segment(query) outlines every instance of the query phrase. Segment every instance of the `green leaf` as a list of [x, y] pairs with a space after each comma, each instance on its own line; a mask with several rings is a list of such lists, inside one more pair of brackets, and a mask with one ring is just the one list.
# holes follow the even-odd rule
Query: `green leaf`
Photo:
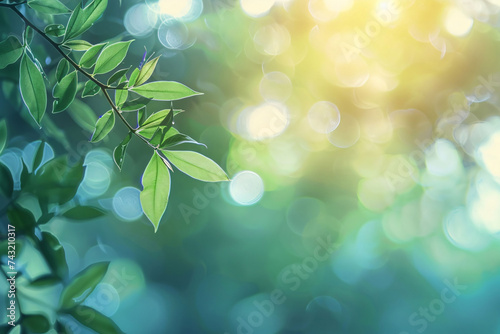
[[61, 45], [75, 51], [85, 51], [89, 50], [92, 46], [92, 44], [86, 41], [82, 40], [70, 40]]
[[152, 144], [156, 146], [161, 144], [164, 140], [168, 131], [169, 131], [172, 126], [173, 122], [173, 108], [162, 121], [156, 130], [155, 134], [153, 136], [150, 141]]
[[104, 277], [109, 267], [109, 262], [100, 262], [91, 265], [76, 275], [68, 285], [62, 291], [60, 303], [62, 309], [70, 309], [78, 305], [86, 299], [89, 296]]
[[7, 212], [7, 216], [10, 223], [16, 226], [16, 232], [21, 232], [22, 231], [26, 233], [31, 234], [34, 232], [34, 228], [36, 224], [36, 221], [32, 212], [29, 210], [17, 204], [13, 204]]
[[59, 82], [66, 76], [69, 71], [70, 66], [68, 61], [64, 58], [60, 60], [56, 69], [56, 78], [57, 82]]
[[[157, 127], [161, 124], [170, 111], [170, 109], [164, 109], [153, 114], [146, 119], [138, 130], [143, 136], [147, 138], [151, 138], [155, 132]], [[174, 114], [173, 112], [174, 117], [184, 111], [179, 109], [174, 109]]]
[[50, 24], [45, 27], [44, 31], [47, 35], [55, 37], [59, 37], [64, 35], [65, 30], [65, 26], [61, 24]]
[[132, 73], [129, 79], [128, 87], [133, 87], [135, 85], [136, 81], [138, 78], [140, 71], [137, 67]]
[[41, 288], [45, 287], [52, 286], [61, 282], [60, 278], [56, 276], [52, 275], [48, 274], [50, 275], [45, 275], [38, 278], [30, 282], [29, 286], [32, 287], [37, 288]]
[[168, 160], [182, 172], [192, 177], [193, 178], [208, 182], [230, 181], [229, 179], [224, 171], [212, 160], [196, 152], [188, 151], [163, 151]]
[[62, 280], [68, 276], [68, 267], [66, 262], [66, 258], [64, 249], [57, 238], [49, 232], [44, 231], [42, 234], [42, 239], [40, 242], [40, 250], [46, 261], [49, 266], [54, 274]]
[[69, 311], [69, 313], [72, 317], [83, 325], [91, 329], [97, 333], [116, 334], [123, 334], [119, 327], [114, 323], [114, 321], [92, 308], [82, 305], [81, 305]]
[[138, 94], [151, 99], [155, 100], [166, 101], [170, 101], [182, 99], [192, 96], [203, 94], [198, 92], [197, 92], [182, 84], [177, 82], [171, 81], [156, 81], [137, 87], [129, 89]]
[[32, 169], [33, 173], [40, 167], [41, 163], [42, 162], [45, 149], [45, 144], [42, 140], [38, 146], [38, 147], [34, 157]]
[[57, 0], [28, 0], [27, 5], [39, 13], [56, 15], [57, 14], [66, 14], [71, 12], [64, 4]]
[[83, 2], [77, 6], [71, 15], [67, 25], [64, 41], [69, 40], [80, 35], [90, 28], [101, 16], [104, 12], [107, 6], [107, 0], [93, 0], [84, 8], [82, 8]]
[[4, 164], [0, 163], [0, 193], [4, 195], [6, 198], [10, 198], [12, 196], [14, 183], [13, 185], [13, 179], [10, 171]]
[[22, 333], [21, 326], [22, 325], [18, 325], [14, 327], [8, 334], [20, 334]]
[[167, 167], [162, 157], [161, 158], [157, 152], [155, 152], [147, 166], [142, 177], [142, 181], [143, 189], [140, 194], [140, 200], [144, 212], [153, 225], [156, 233], [161, 219], [166, 209], [168, 202], [170, 190], [170, 175]]
[[89, 96], [93, 96], [99, 93], [100, 89], [100, 88], [96, 83], [91, 80], [90, 80], [86, 82], [82, 93], [82, 98], [88, 97]]
[[113, 156], [115, 164], [116, 164], [121, 171], [122, 167], [124, 161], [126, 150], [131, 139], [133, 134], [130, 131], [129, 133], [119, 145], [114, 149]]
[[112, 70], [118, 66], [124, 59], [128, 51], [129, 47], [133, 40], [129, 41], [116, 43], [106, 46], [98, 58], [94, 70], [94, 74], [103, 74], [108, 72]]
[[70, 209], [63, 213], [62, 216], [69, 219], [74, 220], [82, 220], [84, 221], [94, 219], [101, 217], [105, 215], [105, 212], [97, 208], [89, 206], [77, 206], [75, 207]]
[[188, 136], [180, 133], [166, 138], [160, 145], [161, 148], [167, 148], [179, 145], [188, 143], [203, 146], [206, 148], [206, 144], [200, 143]]
[[22, 36], [24, 46], [28, 46], [32, 41], [34, 36], [34, 32], [32, 28], [30, 26], [26, 26]]
[[54, 86], [53, 93], [54, 98], [56, 99], [53, 104], [53, 113], [58, 113], [63, 111], [67, 109], [74, 100], [77, 92], [78, 79], [76, 70], [67, 75], [59, 82]]
[[20, 42], [17, 37], [13, 36], [9, 36], [5, 41], [0, 42], [0, 70], [11, 64], [15, 63], [21, 56], [23, 52], [22, 44]]
[[45, 113], [47, 103], [47, 97], [45, 83], [41, 73], [31, 59], [24, 53], [21, 60], [20, 69], [20, 89], [22, 98], [30, 113], [39, 126]]
[[117, 71], [112, 75], [110, 77], [107, 82], [107, 85], [110, 86], [114, 84], [116, 82], [123, 78], [130, 69], [131, 67], [125, 69], [121, 69]]
[[[118, 108], [122, 108], [121, 107], [126, 101], [128, 97], [128, 91], [123, 89], [116, 89], [115, 92], [115, 103]], [[125, 80], [125, 75], [120, 81], [120, 83], [123, 83]]]
[[87, 68], [91, 68], [95, 63], [96, 62], [99, 55], [102, 50], [107, 44], [108, 43], [100, 43], [102, 44], [97, 44], [88, 49], [83, 55], [79, 63], [82, 67]]
[[152, 100], [141, 96], [135, 99], [124, 102], [121, 108], [122, 111], [135, 111], [140, 109], [146, 106], [146, 105]]
[[7, 125], [5, 119], [1, 119], [3, 120], [0, 120], [0, 156], [3, 151], [6, 145], [7, 139]]
[[139, 86], [146, 82], [151, 76], [153, 73], [160, 57], [156, 57], [150, 61], [143, 65], [143, 66], [140, 71], [139, 75], [136, 82], [135, 81], [135, 86]]
[[115, 115], [113, 110], [110, 110], [107, 112], [98, 119], [95, 128], [95, 130], [92, 136], [91, 141], [92, 142], [97, 142], [101, 140], [106, 137], [109, 132], [113, 129], [115, 122]]
[[142, 126], [142, 124], [146, 121], [147, 117], [146, 107], [144, 107], [139, 110], [138, 109], [137, 118], [137, 125], [138, 127]]
[[75, 122], [83, 129], [88, 131], [93, 132], [97, 121], [97, 118], [94, 112], [88, 105], [81, 101], [76, 98], [68, 109], [68, 112]]
[[45, 333], [49, 330], [51, 326], [49, 321], [45, 316], [37, 314], [38, 315], [23, 315], [22, 322], [22, 326], [28, 330], [28, 332], [33, 333]]

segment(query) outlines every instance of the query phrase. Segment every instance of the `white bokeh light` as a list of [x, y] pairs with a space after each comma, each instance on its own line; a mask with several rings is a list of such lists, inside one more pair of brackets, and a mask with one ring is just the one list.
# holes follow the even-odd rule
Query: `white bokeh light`
[[251, 171], [244, 171], [235, 175], [230, 184], [229, 190], [231, 196], [234, 201], [241, 205], [246, 205], [244, 206], [252, 205], [256, 203], [262, 198], [264, 191], [264, 184], [262, 178], [257, 174]]
[[159, 11], [163, 14], [169, 15], [175, 18], [179, 18], [187, 15], [190, 11], [193, 4], [193, 0], [160, 0], [158, 3]]
[[276, 1], [274, 0], [240, 0], [240, 3], [243, 10], [247, 15], [254, 17], [260, 17], [266, 15], [269, 11], [274, 5]]

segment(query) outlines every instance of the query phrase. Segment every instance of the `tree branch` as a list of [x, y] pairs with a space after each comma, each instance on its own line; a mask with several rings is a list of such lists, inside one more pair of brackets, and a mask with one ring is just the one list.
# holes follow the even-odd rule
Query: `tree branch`
[[156, 151], [157, 147], [152, 144], [144, 137], [139, 134], [136, 129], [131, 126], [123, 116], [121, 112], [113, 102], [107, 90], [115, 90], [116, 88], [108, 86], [102, 83], [87, 72], [83, 69], [70, 57], [60, 48], [59, 44], [55, 42], [48, 36], [31, 22], [28, 18], [21, 13], [16, 7], [17, 6], [26, 3], [24, 2], [20, 3], [10, 4], [0, 4], [0, 7], [7, 7], [14, 11], [24, 22], [25, 24], [29, 26], [34, 30], [48, 42], [52, 47], [56, 49], [58, 53], [64, 57], [72, 66], [76, 70], [93, 82], [100, 88], [113, 110], [129, 130], [131, 132], [154, 150]]

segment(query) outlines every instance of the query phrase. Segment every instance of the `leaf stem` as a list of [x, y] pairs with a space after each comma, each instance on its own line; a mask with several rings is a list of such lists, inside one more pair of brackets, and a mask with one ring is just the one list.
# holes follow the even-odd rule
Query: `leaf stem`
[[48, 36], [31, 22], [28, 18], [19, 11], [16, 6], [26, 3], [24, 2], [21, 3], [9, 4], [0, 4], [0, 7], [7, 7], [14, 11], [24, 22], [34, 30], [41, 36], [67, 60], [72, 66], [76, 70], [92, 81], [100, 88], [107, 100], [110, 105], [114, 111], [125, 125], [132, 133], [143, 141], [156, 151], [157, 151], [157, 147], [152, 144], [144, 137], [139, 134], [126, 120], [113, 102], [107, 90], [113, 90], [117, 88], [108, 86], [102, 83], [93, 76], [84, 70], [70, 57], [60, 48], [59, 44], [55, 42]]

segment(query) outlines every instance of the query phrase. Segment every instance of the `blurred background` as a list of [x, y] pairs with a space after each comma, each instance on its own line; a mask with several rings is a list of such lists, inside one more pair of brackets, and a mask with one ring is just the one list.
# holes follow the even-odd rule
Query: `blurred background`
[[[187, 111], [176, 118], [175, 127], [209, 146], [199, 150], [223, 166], [233, 181], [222, 184], [204, 184], [175, 171], [168, 210], [155, 235], [139, 204], [140, 178], [151, 154], [140, 141], [132, 141], [121, 173], [113, 164], [112, 150], [127, 132], [120, 124], [105, 142], [94, 145], [88, 142], [96, 118], [107, 111], [104, 98], [91, 97], [90, 108], [76, 102], [67, 113], [48, 115], [41, 131], [20, 108], [19, 93], [9, 78], [2, 78], [1, 114], [9, 120], [10, 145], [0, 160], [20, 174], [20, 158], [33, 156], [34, 141], [44, 138], [56, 154], [68, 154], [73, 161], [85, 158], [86, 173], [77, 195], [78, 201], [110, 210], [107, 217], [79, 224], [59, 218], [46, 227], [63, 242], [71, 276], [93, 262], [111, 260], [111, 266], [105, 279], [84, 303], [111, 317], [127, 333], [312, 334], [337, 333], [409, 334], [414, 333], [500, 333], [500, 275], [499, 269], [500, 195], [500, 67], [496, 56], [500, 50], [500, 1], [496, 0], [124, 0], [110, 0], [105, 16], [85, 35], [91, 44], [110, 38], [135, 39], [124, 65], [138, 66], [144, 53], [161, 55], [153, 80], [175, 80], [205, 94], [173, 105]], [[2, 34], [23, 32], [21, 21], [2, 10]], [[19, 259], [34, 275], [46, 269], [25, 249]], [[38, 53], [54, 71], [58, 56], [41, 41]], [[64, 2], [72, 9], [76, 1]], [[79, 333], [92, 333], [81, 326]]]

